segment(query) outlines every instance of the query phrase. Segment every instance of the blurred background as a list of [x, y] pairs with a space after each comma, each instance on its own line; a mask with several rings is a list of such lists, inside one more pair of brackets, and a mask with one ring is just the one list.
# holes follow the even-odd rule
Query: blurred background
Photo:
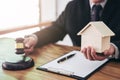
[[[28, 35], [40, 30], [47, 27], [47, 25], [49, 25], [52, 21], [56, 20], [61, 13], [65, 8], [66, 4], [70, 1], [72, 0], [0, 0], [0, 12], [1, 10], [0, 15], [0, 38], [7, 37], [11, 38], [22, 37], [26, 35]], [[72, 44], [70, 39], [68, 35], [67, 34], [63, 41], [56, 42], [59, 44], [69, 45], [71, 46]]]

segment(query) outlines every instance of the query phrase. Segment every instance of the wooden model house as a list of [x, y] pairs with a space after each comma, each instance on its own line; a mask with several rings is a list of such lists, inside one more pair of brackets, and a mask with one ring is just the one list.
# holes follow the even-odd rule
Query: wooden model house
[[110, 37], [115, 35], [102, 21], [98, 21], [96, 22], [91, 22], [86, 25], [78, 34], [79, 35], [81, 35], [81, 48], [88, 46], [91, 46], [97, 51], [95, 52], [102, 53], [104, 50], [109, 49], [110, 45]]

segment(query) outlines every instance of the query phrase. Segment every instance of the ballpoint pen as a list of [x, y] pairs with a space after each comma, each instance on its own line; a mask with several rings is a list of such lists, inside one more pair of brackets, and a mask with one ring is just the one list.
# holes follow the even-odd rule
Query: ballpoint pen
[[65, 57], [64, 57], [57, 61], [57, 63], [59, 63], [71, 58], [76, 54], [74, 53], [75, 54], [71, 54]]

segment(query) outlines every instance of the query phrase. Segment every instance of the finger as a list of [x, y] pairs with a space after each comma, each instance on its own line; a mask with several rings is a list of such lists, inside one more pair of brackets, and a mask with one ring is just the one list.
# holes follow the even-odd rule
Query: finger
[[101, 56], [96, 59], [100, 61], [106, 59], [108, 57], [104, 56], [106, 57], [101, 57]]
[[92, 60], [93, 60], [91, 54], [91, 47], [88, 47], [87, 50], [87, 59]]
[[25, 47], [28, 48], [29, 46], [29, 41], [30, 39], [29, 38], [25, 38], [23, 42]]
[[105, 59], [109, 56], [101, 56], [97, 55], [96, 58], [96, 60], [100, 60], [100, 61]]
[[84, 48], [83, 47], [82, 52], [87, 60], [87, 48]]
[[91, 48], [91, 55], [93, 60], [96, 60], [96, 52], [94, 48]]
[[29, 39], [25, 44], [25, 47], [28, 48], [32, 47], [33, 43], [33, 41]]
[[105, 56], [109, 56], [111, 53], [110, 54], [109, 50], [105, 50], [104, 53]]
[[104, 51], [104, 54], [110, 56], [108, 55], [113, 55], [115, 53], [115, 49], [114, 46], [110, 45], [110, 48], [109, 49]]
[[24, 52], [28, 54], [29, 53], [33, 52], [33, 47], [32, 47], [28, 49], [24, 49]]

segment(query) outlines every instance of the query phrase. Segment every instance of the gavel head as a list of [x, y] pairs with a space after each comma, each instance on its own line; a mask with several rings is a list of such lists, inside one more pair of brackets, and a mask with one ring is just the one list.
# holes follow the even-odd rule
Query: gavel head
[[16, 38], [15, 42], [16, 40], [16, 54], [24, 54], [24, 42], [23, 44], [24, 39], [22, 38]]

